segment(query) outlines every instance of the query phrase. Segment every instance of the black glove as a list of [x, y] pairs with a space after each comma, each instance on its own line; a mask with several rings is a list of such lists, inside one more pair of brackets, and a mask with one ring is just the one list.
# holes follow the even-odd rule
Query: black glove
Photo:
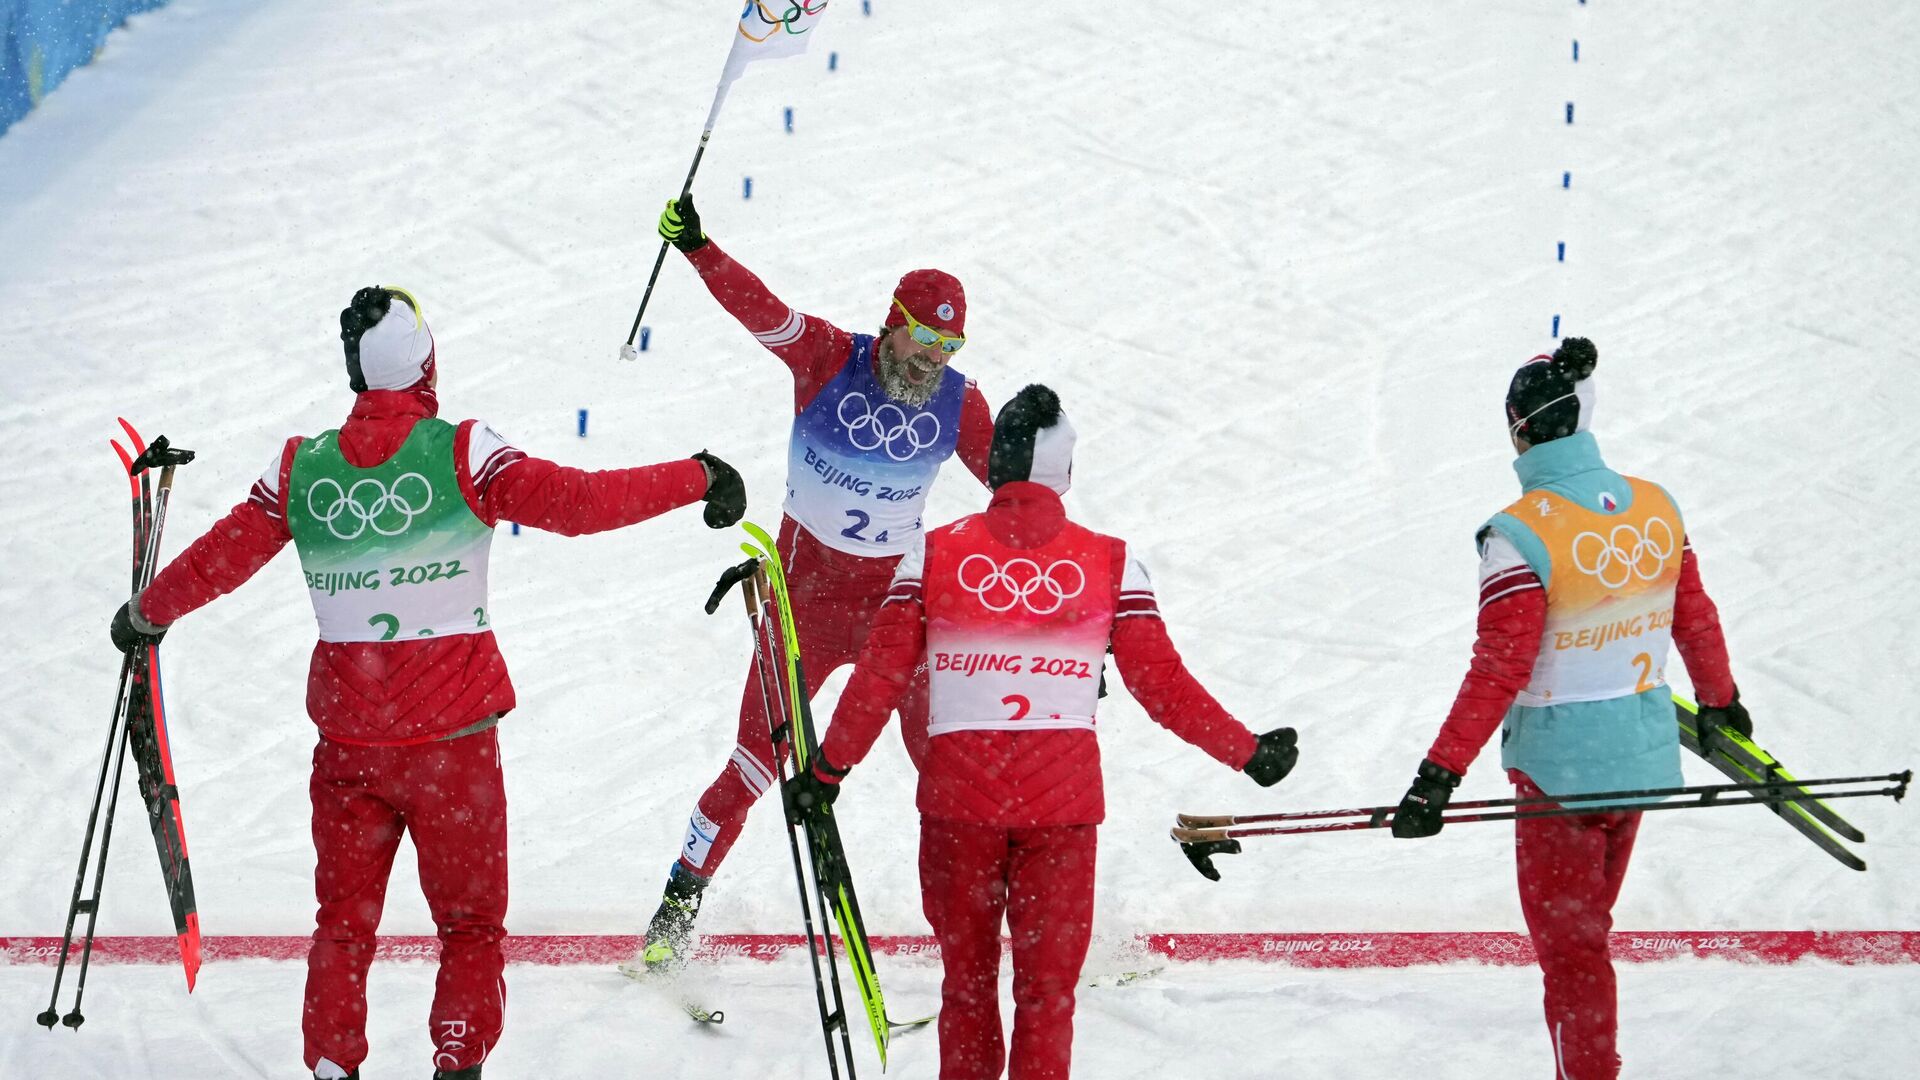
[[1211, 861], [1213, 855], [1239, 854], [1242, 849], [1240, 841], [1232, 839], [1223, 840], [1191, 842], [1182, 842], [1180, 846], [1185, 854], [1196, 870], [1209, 880], [1217, 881], [1222, 877]]
[[165, 636], [168, 627], [149, 623], [138, 611], [136, 605], [139, 598], [137, 593], [132, 599], [122, 604], [113, 617], [110, 627], [110, 636], [115, 646], [124, 653], [130, 653], [149, 644], [158, 644]]
[[1399, 838], [1419, 838], [1437, 834], [1444, 825], [1442, 814], [1461, 778], [1456, 774], [1430, 760], [1422, 760], [1416, 776], [1392, 817], [1392, 834]]
[[1722, 727], [1731, 728], [1744, 738], [1752, 738], [1753, 724], [1747, 709], [1740, 701], [1737, 687], [1731, 701], [1725, 706], [1701, 706], [1698, 711], [1697, 730], [1700, 734], [1700, 742], [1704, 751], [1711, 753], [1720, 739]]
[[1297, 761], [1296, 732], [1292, 727], [1282, 727], [1260, 734], [1255, 752], [1241, 769], [1261, 786], [1268, 787], [1275, 785], [1288, 775]]
[[828, 780], [822, 773], [822, 768], [828, 775], [834, 772], [822, 757], [813, 769], [797, 775], [782, 784], [782, 797], [787, 819], [790, 825], [802, 825], [822, 820], [840, 792], [840, 782]]
[[706, 504], [703, 514], [706, 525], [714, 530], [728, 528], [738, 523], [744, 516], [748, 504], [743, 480], [738, 472], [724, 461], [703, 450], [691, 456], [706, 467], [709, 477], [708, 489], [703, 497]]
[[705, 245], [708, 241], [702, 230], [699, 216], [690, 193], [667, 203], [658, 223], [658, 231], [663, 239], [670, 242], [683, 253], [690, 253]]

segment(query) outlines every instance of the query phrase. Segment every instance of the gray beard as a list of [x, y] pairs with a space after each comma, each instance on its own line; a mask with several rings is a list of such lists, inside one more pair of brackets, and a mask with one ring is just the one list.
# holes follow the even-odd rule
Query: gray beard
[[907, 379], [906, 369], [911, 362], [897, 356], [885, 342], [879, 344], [876, 368], [881, 389], [893, 400], [908, 407], [919, 408], [927, 404], [940, 388], [947, 374], [944, 367], [916, 386]]

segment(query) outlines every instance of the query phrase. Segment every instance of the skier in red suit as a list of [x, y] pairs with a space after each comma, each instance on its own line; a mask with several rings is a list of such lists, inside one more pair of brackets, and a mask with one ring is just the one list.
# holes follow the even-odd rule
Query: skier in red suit
[[[991, 450], [989, 510], [932, 531], [903, 559], [811, 770], [789, 782], [788, 813], [797, 821], [832, 803], [848, 770], [863, 760], [920, 666], [931, 669], [930, 741], [921, 766], [916, 804], [922, 815], [919, 862], [924, 912], [939, 942], [945, 973], [939, 1023], [941, 1080], [992, 1080], [1009, 1061], [1014, 1080], [1064, 1080], [1069, 1074], [1075, 989], [1091, 936], [1097, 825], [1105, 813], [1095, 715], [1102, 663], [1109, 647], [1126, 686], [1154, 720], [1223, 764], [1245, 771], [1264, 787], [1280, 782], [1298, 758], [1291, 727], [1256, 736], [1231, 715], [1189, 674], [1166, 633], [1147, 574], [1122, 541], [1093, 532], [1067, 519], [1060, 497], [1068, 488], [1074, 435], [1051, 389], [1031, 385], [1006, 404], [997, 421]], [[1012, 936], [1015, 1013], [1010, 1060], [1001, 1027], [997, 990], [1003, 917]]]
[[[854, 662], [902, 554], [919, 544], [925, 500], [947, 459], [956, 455], [984, 484], [993, 430], [990, 408], [972, 380], [947, 365], [965, 343], [966, 300], [960, 282], [940, 270], [913, 270], [900, 279], [875, 335], [852, 333], [791, 308], [705, 236], [690, 197], [669, 202], [658, 224], [661, 235], [682, 251], [720, 305], [791, 370], [795, 386], [785, 507], [778, 542], [787, 577], [810, 698], [836, 669]], [[685, 959], [702, 895], [743, 828], [749, 810], [779, 775], [763, 705], [750, 667], [737, 716], [736, 744], [728, 762], [699, 798], [638, 959], [650, 970], [672, 969]], [[903, 742], [917, 763], [926, 743], [926, 678], [918, 674], [900, 701]]]
[[305, 990], [304, 1061], [317, 1080], [356, 1078], [365, 1055], [366, 981], [391, 864], [403, 832], [410, 834], [419, 858], [419, 878], [443, 946], [429, 1028], [437, 1080], [475, 1080], [501, 1033], [505, 992], [501, 945], [508, 890], [506, 812], [496, 725], [516, 701], [488, 616], [486, 584], [491, 530], [504, 520], [569, 536], [618, 529], [704, 498], [708, 526], [728, 528], [744, 514], [745, 494], [738, 472], [712, 455], [635, 468], [585, 472], [528, 456], [479, 421], [439, 421], [433, 337], [411, 296], [397, 288], [360, 289], [340, 318], [350, 383], [357, 396], [344, 425], [314, 438], [290, 437], [241, 503], [167, 566], [116, 614], [112, 636], [124, 650], [156, 638], [178, 619], [248, 580], [291, 541], [298, 551], [321, 630], [308, 675], [307, 712], [320, 731], [310, 784], [318, 909]]
[[[1591, 431], [1597, 350], [1586, 338], [1569, 338], [1550, 356], [1537, 356], [1516, 370], [1506, 398], [1506, 418], [1523, 496], [1480, 528], [1480, 605], [1471, 665], [1451, 710], [1392, 820], [1395, 837], [1420, 838], [1439, 833], [1451, 794], [1495, 730], [1501, 730], [1501, 760], [1522, 799], [1676, 787], [1683, 783], [1675, 706], [1663, 673], [1673, 647], [1684, 662], [1702, 706], [1700, 730], [1709, 741], [1725, 726], [1750, 737], [1753, 724], [1735, 686], [1716, 605], [1707, 594], [1679, 508], [1661, 486], [1608, 469]], [[1619, 804], [1588, 804], [1593, 812], [1516, 821], [1515, 852], [1521, 906], [1543, 974], [1544, 1004], [1557, 1080], [1613, 1080], [1618, 1076], [1616, 984], [1608, 944], [1612, 909], [1624, 880], [1642, 815], [1631, 799]]]

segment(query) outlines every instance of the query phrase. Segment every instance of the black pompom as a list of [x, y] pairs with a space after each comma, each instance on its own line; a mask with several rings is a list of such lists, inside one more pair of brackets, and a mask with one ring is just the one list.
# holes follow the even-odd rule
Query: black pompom
[[1553, 362], [1556, 369], [1573, 381], [1583, 380], [1591, 376], [1597, 365], [1597, 349], [1589, 339], [1575, 337], [1565, 339], [1553, 354]]
[[989, 486], [995, 489], [1008, 482], [1028, 480], [1031, 474], [1034, 443], [1038, 431], [1056, 424], [1063, 413], [1056, 393], [1043, 384], [1029, 384], [1006, 402], [997, 416], [989, 458]]
[[358, 289], [347, 308], [340, 312], [341, 339], [344, 345], [346, 364], [351, 388], [357, 393], [367, 390], [361, 370], [359, 352], [360, 341], [366, 331], [381, 321], [390, 309], [393, 293], [377, 285]]
[[1047, 428], [1056, 423], [1061, 413], [1061, 406], [1056, 393], [1050, 388], [1042, 384], [1028, 384], [1014, 398], [1027, 421], [1037, 428]]

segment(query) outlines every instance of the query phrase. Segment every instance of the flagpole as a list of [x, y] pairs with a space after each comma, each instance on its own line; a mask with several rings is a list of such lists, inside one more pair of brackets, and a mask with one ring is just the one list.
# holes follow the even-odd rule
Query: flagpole
[[[662, 240], [637, 312], [628, 336], [620, 351], [622, 359], [630, 361], [638, 359], [634, 343], [671, 242]], [[680, 193], [681, 199], [688, 195], [712, 132], [710, 125], [703, 133]], [[724, 87], [720, 96], [724, 96]]]
[[[766, 35], [755, 39], [743, 29], [739, 29], [720, 80], [695, 154], [680, 193], [680, 199], [687, 197], [730, 87], [744, 65], [756, 57], [741, 53], [741, 41], [745, 40], [755, 45], [770, 40]], [[663, 240], [658, 252], [637, 312], [627, 337], [620, 350], [620, 357], [629, 362], [638, 359], [635, 344], [645, 312], [663, 266], [670, 241]], [[824, 0], [816, 7], [806, 6], [811, 0], [802, 0], [778, 20], [770, 18], [762, 5], [761, 18], [766, 24], [784, 26], [791, 32], [791, 24], [803, 16], [817, 18], [826, 8]], [[758, 0], [749, 0], [741, 18], [761, 4]], [[792, 52], [805, 50], [805, 38]], [[775, 56], [793, 54], [789, 52], [774, 52]]]

